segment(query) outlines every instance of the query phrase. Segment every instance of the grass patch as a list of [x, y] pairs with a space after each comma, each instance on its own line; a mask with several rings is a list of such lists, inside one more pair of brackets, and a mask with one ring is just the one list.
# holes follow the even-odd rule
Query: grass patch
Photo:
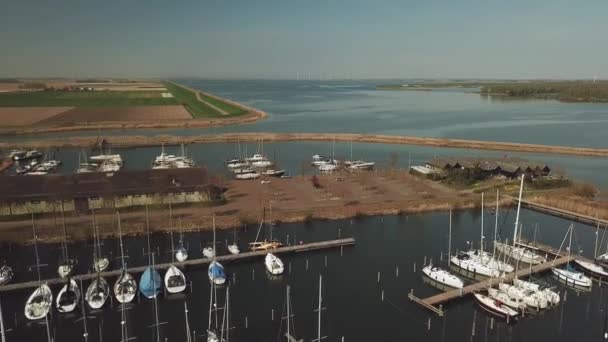
[[163, 98], [161, 95], [162, 91], [107, 91], [48, 91], [22, 92], [0, 93], [0, 107], [91, 107], [122, 106], [143, 106], [166, 105], [172, 105], [179, 104], [175, 98]]
[[247, 111], [239, 107], [238, 107], [226, 102], [218, 100], [218, 99], [204, 95], [205, 94], [200, 94], [201, 98], [205, 101], [223, 110], [229, 114], [227, 115], [238, 115], [245, 114]]

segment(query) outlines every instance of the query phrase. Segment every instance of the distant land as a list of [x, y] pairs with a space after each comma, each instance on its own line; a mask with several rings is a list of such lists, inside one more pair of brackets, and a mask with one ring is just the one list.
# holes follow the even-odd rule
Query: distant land
[[16, 79], [0, 79], [0, 133], [9, 134], [50, 132], [97, 129], [188, 127], [203, 127], [251, 122], [264, 118], [266, 114], [253, 108], [169, 81], [145, 81], [90, 79], [73, 80], [59, 79], [22, 80]]
[[576, 80], [572, 81], [519, 81], [497, 82], [472, 82], [468, 81], [456, 82], [426, 82], [406, 84], [392, 84], [378, 85], [377, 90], [410, 91], [430, 91], [442, 89], [479, 89], [478, 94], [489, 96], [528, 97], [550, 99], [554, 99], [565, 102], [608, 102], [608, 81], [587, 81]]

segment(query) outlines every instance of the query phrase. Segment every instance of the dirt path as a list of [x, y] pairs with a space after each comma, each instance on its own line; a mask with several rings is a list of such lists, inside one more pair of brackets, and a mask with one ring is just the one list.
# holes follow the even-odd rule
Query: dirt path
[[218, 112], [223, 115], [228, 115], [229, 113], [218, 107], [206, 101], [201, 98], [201, 93], [197, 91], [196, 94], [196, 96], [197, 100], [210, 107]]

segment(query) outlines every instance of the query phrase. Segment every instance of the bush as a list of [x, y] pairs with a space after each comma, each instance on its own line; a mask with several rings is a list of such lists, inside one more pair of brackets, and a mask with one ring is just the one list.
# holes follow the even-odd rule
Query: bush
[[573, 190], [573, 192], [575, 195], [587, 198], [592, 198], [596, 195], [597, 191], [597, 190], [592, 184], [586, 183], [577, 183], [572, 186]]

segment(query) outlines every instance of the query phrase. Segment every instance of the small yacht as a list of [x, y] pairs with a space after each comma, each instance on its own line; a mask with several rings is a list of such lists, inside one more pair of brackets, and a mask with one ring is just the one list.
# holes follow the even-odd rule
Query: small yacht
[[240, 253], [240, 250], [238, 246], [234, 242], [233, 244], [229, 244], [227, 247], [228, 250], [231, 254], [236, 255]]
[[284, 271], [284, 265], [282, 261], [278, 257], [271, 253], [268, 253], [265, 258], [265, 264], [267, 271], [273, 275], [281, 275]]
[[72, 272], [73, 269], [73, 265], [69, 262], [68, 262], [58, 266], [58, 274], [61, 278], [65, 278], [69, 276]]
[[161, 276], [155, 268], [148, 266], [145, 270], [140, 279], [139, 285], [139, 289], [141, 294], [148, 299], [152, 299], [156, 297], [160, 292], [162, 284]]
[[438, 267], [436, 267], [431, 264], [426, 266], [422, 270], [423, 274], [433, 280], [450, 287], [459, 289], [464, 287], [464, 282], [460, 278], [446, 270]]
[[249, 171], [251, 172], [237, 173], [235, 176], [235, 178], [241, 180], [245, 180], [256, 179], [260, 177], [260, 175], [259, 173], [254, 171]]
[[591, 278], [587, 277], [582, 273], [573, 269], [568, 265], [566, 269], [556, 268], [552, 268], [552, 271], [558, 280], [564, 282], [568, 285], [576, 287], [587, 288], [592, 288], [592, 282]]
[[541, 310], [547, 308], [549, 304], [545, 296], [534, 291], [526, 289], [523, 289], [514, 285], [503, 283], [499, 283], [499, 290], [504, 292], [508, 294], [513, 297], [521, 298], [528, 308], [537, 310]]
[[78, 169], [77, 167], [76, 173], [84, 173], [97, 172], [99, 168], [99, 164], [95, 163], [80, 163]]
[[339, 162], [336, 160], [332, 160], [318, 166], [318, 170], [322, 172], [329, 172], [337, 170], [339, 167]]
[[171, 265], [165, 274], [164, 281], [167, 292], [172, 293], [179, 293], [184, 291], [186, 287], [186, 280], [185, 276], [181, 270], [175, 266]]
[[208, 276], [210, 280], [211, 281], [216, 285], [221, 285], [225, 283], [226, 281], [226, 275], [224, 269], [224, 268], [220, 263], [216, 261], [212, 261], [209, 265], [208, 270]]
[[349, 169], [354, 170], [370, 170], [374, 168], [375, 164], [374, 162], [368, 162], [360, 160], [355, 160], [357, 161], [348, 162], [344, 163], [348, 166]]
[[272, 177], [280, 177], [284, 175], [286, 171], [286, 170], [283, 169], [279, 170], [269, 169], [263, 172], [262, 171], [262, 175]]
[[183, 262], [187, 260], [189, 255], [188, 256], [188, 251], [185, 247], [181, 246], [176, 250], [175, 256], [176, 260], [180, 262]]
[[521, 297], [512, 296], [505, 292], [495, 288], [488, 288], [488, 296], [496, 301], [499, 301], [508, 307], [522, 313], [526, 309], [526, 305]]
[[590, 262], [578, 259], [577, 259], [573, 261], [577, 266], [585, 272], [595, 277], [600, 278], [608, 278], [608, 270], [603, 266], [597, 263]]
[[133, 276], [127, 272], [123, 268], [123, 271], [120, 276], [116, 281], [113, 289], [115, 298], [117, 299], [119, 303], [130, 303], [134, 298], [136, 294], [137, 290], [137, 283]]
[[502, 302], [498, 300], [493, 299], [489, 297], [478, 293], [474, 293], [474, 296], [478, 303], [481, 308], [487, 312], [500, 318], [505, 319], [509, 322], [514, 319], [516, 319], [519, 314], [518, 311], [514, 310], [507, 306]]
[[107, 282], [104, 278], [98, 276], [89, 286], [86, 292], [86, 300], [89, 306], [93, 309], [100, 309], [104, 305], [107, 300], [109, 296], [109, 286]]
[[215, 257], [215, 252], [214, 248], [208, 246], [204, 248], [203, 249], [203, 255], [207, 258], [211, 258]]
[[450, 262], [454, 265], [462, 269], [472, 273], [487, 277], [500, 277], [501, 273], [498, 269], [489, 266], [483, 263], [479, 260], [471, 257], [468, 253], [463, 252], [459, 252], [458, 254], [451, 257]]
[[68, 313], [74, 311], [80, 301], [81, 291], [78, 285], [74, 279], [69, 279], [67, 283], [63, 287], [60, 291], [57, 296], [56, 303], [57, 310], [62, 313]]
[[42, 284], [30, 295], [26, 303], [25, 308], [25, 316], [30, 320], [38, 320], [44, 318], [49, 312], [52, 306], [53, 300], [53, 296], [51, 290], [47, 284]]
[[22, 161], [32, 159], [37, 159], [43, 157], [42, 153], [36, 150], [30, 150], [26, 152], [24, 153], [26, 154], [18, 154], [13, 156], [14, 161]]
[[559, 293], [554, 291], [549, 288], [545, 288], [538, 284], [533, 282], [519, 279], [514, 279], [514, 285], [521, 288], [534, 291], [539, 294], [543, 296], [549, 304], [553, 305], [557, 305], [560, 301], [560, 297]]
[[13, 271], [11, 267], [5, 264], [4, 265], [0, 267], [0, 285], [2, 285], [6, 284], [12, 280], [13, 276]]
[[259, 154], [255, 154], [251, 157], [245, 158], [245, 161], [250, 162], [250, 163], [260, 161], [267, 160], [267, 158], [263, 156], [264, 155], [257, 153]]

